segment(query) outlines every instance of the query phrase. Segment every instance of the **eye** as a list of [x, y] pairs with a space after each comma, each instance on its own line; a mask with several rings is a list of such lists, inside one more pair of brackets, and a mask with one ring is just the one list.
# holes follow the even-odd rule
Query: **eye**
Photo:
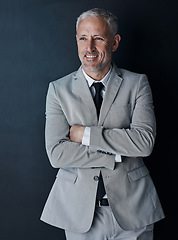
[[95, 40], [101, 41], [105, 40], [104, 39], [100, 37], [96, 37]]
[[84, 37], [80, 37], [79, 40], [85, 41], [87, 39]]

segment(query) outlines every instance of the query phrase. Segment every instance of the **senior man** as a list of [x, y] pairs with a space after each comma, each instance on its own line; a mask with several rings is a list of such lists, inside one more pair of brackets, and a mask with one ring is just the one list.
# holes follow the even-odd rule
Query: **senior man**
[[153, 223], [165, 217], [162, 208], [148, 170], [144, 163], [143, 158], [151, 154], [154, 145], [156, 133], [156, 127], [151, 90], [146, 75], [134, 73], [117, 67], [112, 61], [112, 55], [117, 49], [121, 38], [118, 32], [117, 19], [110, 12], [100, 9], [92, 9], [81, 14], [77, 20], [76, 28], [77, 32], [76, 36], [78, 48], [78, 53], [81, 63], [79, 70], [51, 83], [47, 94], [46, 115], [46, 148], [52, 167], [60, 168], [40, 219], [54, 226], [65, 229], [67, 240], [116, 240], [126, 239], [149, 240], [153, 239]]

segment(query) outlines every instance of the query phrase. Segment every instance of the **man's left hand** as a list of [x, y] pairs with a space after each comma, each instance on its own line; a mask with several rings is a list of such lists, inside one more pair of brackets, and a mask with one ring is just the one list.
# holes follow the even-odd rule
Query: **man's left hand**
[[71, 126], [69, 134], [69, 137], [72, 142], [82, 143], [82, 140], [85, 129], [85, 127], [80, 125], [75, 125]]

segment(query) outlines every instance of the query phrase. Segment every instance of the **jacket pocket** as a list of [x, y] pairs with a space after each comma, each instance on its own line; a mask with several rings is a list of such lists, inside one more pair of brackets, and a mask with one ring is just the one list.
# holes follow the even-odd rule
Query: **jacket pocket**
[[77, 179], [78, 175], [76, 173], [66, 170], [62, 169], [61, 168], [58, 172], [56, 177], [61, 181], [65, 181], [73, 183], [75, 183]]
[[129, 172], [128, 173], [128, 178], [130, 182], [136, 181], [148, 175], [149, 173], [149, 171], [145, 165], [142, 165], [142, 166]]

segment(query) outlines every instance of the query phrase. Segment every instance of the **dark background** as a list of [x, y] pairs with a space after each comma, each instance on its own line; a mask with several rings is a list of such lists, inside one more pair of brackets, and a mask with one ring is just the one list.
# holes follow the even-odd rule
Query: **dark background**
[[64, 240], [64, 231], [48, 225], [39, 220], [43, 207], [52, 185], [57, 171], [50, 166], [45, 150], [44, 143], [45, 101], [48, 83], [78, 69], [80, 63], [78, 59], [75, 38], [75, 25], [76, 19], [80, 13], [94, 7], [101, 7], [113, 12], [119, 18], [119, 32], [122, 37], [119, 49], [114, 56], [115, 63], [120, 67], [133, 71], [147, 74], [153, 93], [158, 128], [155, 148], [151, 156], [146, 159], [146, 163], [149, 168], [160, 197], [167, 218], [155, 225], [155, 240], [162, 240], [175, 239], [177, 235], [176, 223], [177, 215], [177, 176], [178, 172], [177, 155], [177, 116], [178, 84], [177, 57], [178, 53], [177, 42], [178, 35], [177, 31], [178, 23], [177, 12], [178, 8], [177, 0], [101, 0], [82, 1], [56, 0], [0, 0], [0, 240], [36, 240], [43, 239]]

